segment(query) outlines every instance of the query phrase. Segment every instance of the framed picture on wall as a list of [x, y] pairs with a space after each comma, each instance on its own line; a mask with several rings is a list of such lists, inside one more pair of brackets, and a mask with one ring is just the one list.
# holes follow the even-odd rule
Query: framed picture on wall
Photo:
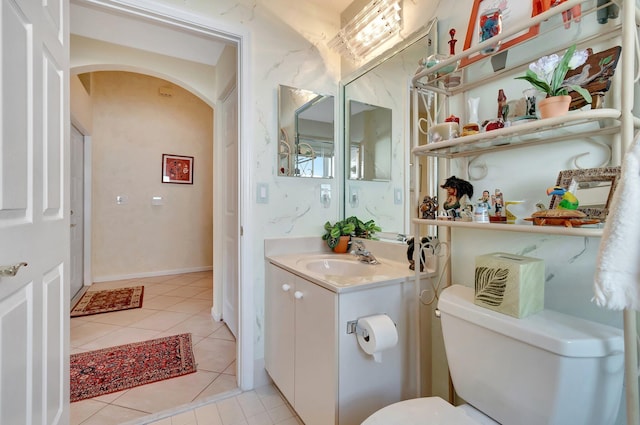
[[[512, 27], [517, 24], [527, 20], [542, 11], [534, 10], [534, 1], [530, 0], [475, 0], [472, 8], [464, 45], [464, 51]], [[494, 46], [495, 51], [479, 52], [461, 59], [460, 67], [463, 67], [475, 62], [489, 54], [505, 49], [535, 36], [539, 33], [539, 25], [535, 25], [526, 30], [518, 33], [502, 41], [499, 46]]]
[[162, 154], [162, 182], [165, 183], [188, 184], [193, 184], [193, 167], [194, 157], [170, 154]]

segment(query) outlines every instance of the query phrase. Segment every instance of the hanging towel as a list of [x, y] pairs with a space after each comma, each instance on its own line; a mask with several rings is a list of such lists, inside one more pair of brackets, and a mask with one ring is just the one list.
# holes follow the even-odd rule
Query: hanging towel
[[632, 146], [625, 156], [622, 164], [620, 181], [614, 193], [599, 249], [594, 280], [594, 300], [597, 305], [614, 310], [620, 310], [627, 309], [640, 310], [640, 144], [638, 135]]

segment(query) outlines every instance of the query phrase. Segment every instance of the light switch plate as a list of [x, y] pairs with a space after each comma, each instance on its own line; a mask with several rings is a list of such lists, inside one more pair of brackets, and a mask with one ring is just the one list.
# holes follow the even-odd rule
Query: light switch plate
[[258, 183], [257, 185], [256, 196], [256, 202], [264, 204], [268, 203], [269, 197], [269, 187], [267, 183]]

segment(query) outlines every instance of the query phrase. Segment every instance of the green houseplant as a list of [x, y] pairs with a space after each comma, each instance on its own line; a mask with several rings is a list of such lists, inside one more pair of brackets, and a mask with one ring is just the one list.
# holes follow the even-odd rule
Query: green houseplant
[[364, 222], [355, 216], [352, 216], [345, 219], [346, 222], [353, 224], [354, 228], [354, 236], [357, 237], [369, 239], [373, 239], [374, 233], [381, 231], [381, 228], [377, 225], [374, 220], [370, 220], [366, 222]]
[[569, 90], [573, 90], [582, 96], [588, 103], [592, 103], [592, 98], [588, 90], [573, 82], [566, 78], [568, 71], [576, 68], [585, 63], [588, 57], [588, 52], [585, 50], [576, 51], [576, 45], [571, 45], [561, 58], [555, 54], [541, 57], [538, 61], [531, 63], [524, 76], [515, 77], [527, 81], [536, 89], [546, 94], [546, 98], [540, 102], [540, 111], [543, 119], [549, 116], [544, 112], [545, 103], [553, 102], [556, 99], [561, 99], [566, 105], [564, 112], [568, 111], [569, 106], [571, 99], [568, 94]]
[[[340, 241], [341, 237], [347, 237], [349, 240], [352, 233], [355, 229], [354, 224], [345, 220], [342, 220], [332, 224], [328, 220], [324, 226], [325, 232], [321, 239], [326, 241], [328, 246], [335, 251]], [[346, 246], [344, 252], [346, 252]]]

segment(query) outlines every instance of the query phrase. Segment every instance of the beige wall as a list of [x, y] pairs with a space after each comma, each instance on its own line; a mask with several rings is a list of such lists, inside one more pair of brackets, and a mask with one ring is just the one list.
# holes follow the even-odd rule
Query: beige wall
[[[107, 280], [112, 277], [133, 276], [146, 273], [163, 274], [167, 272], [197, 270], [211, 267], [213, 254], [212, 241], [212, 216], [213, 110], [200, 99], [187, 91], [166, 81], [145, 75], [125, 72], [97, 72], [92, 74], [93, 123], [92, 144], [93, 210], [92, 258], [94, 281]], [[161, 183], [161, 161], [163, 153], [194, 156], [194, 185]], [[159, 96], [159, 87], [172, 86], [173, 96]], [[151, 202], [153, 196], [162, 196], [163, 206], [154, 206]], [[125, 196], [125, 203], [117, 205], [116, 196]]]

